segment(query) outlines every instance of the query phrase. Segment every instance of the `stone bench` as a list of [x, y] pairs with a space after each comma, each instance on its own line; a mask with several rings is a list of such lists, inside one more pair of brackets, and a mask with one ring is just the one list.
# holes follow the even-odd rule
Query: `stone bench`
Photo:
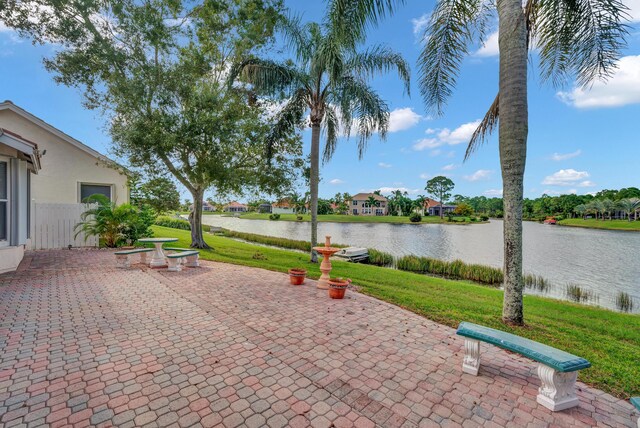
[[[639, 411], [640, 411], [640, 397], [632, 397], [630, 400], [631, 404]], [[640, 428], [640, 418], [639, 416], [638, 423], [638, 428]]]
[[140, 249], [123, 250], [115, 252], [116, 260], [118, 267], [126, 268], [130, 268], [131, 262], [128, 256], [135, 254], [140, 254], [140, 262], [146, 265], [147, 261], [147, 253], [152, 252], [154, 249], [146, 248], [138, 248]]
[[177, 252], [166, 255], [168, 262], [168, 271], [181, 271], [183, 262], [186, 267], [199, 267], [199, 251], [193, 250], [182, 249], [172, 248], [167, 248], [164, 250], [173, 251], [177, 251]]
[[589, 361], [549, 346], [516, 335], [467, 322], [463, 322], [458, 326], [457, 334], [465, 338], [464, 350], [463, 371], [477, 376], [480, 365], [480, 341], [485, 342], [527, 357], [539, 363], [537, 372], [541, 382], [537, 399], [538, 403], [553, 411], [558, 411], [570, 408], [578, 405], [578, 398], [575, 392], [575, 383], [578, 371], [592, 366]]

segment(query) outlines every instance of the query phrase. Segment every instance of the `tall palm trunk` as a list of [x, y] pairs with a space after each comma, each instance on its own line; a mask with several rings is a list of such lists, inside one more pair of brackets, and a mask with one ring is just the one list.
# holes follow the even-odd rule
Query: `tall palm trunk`
[[[311, 247], [315, 246], [317, 243], [317, 228], [318, 222], [317, 218], [319, 174], [319, 157], [320, 135], [320, 123], [312, 122], [312, 129], [311, 150], [310, 159], [310, 199], [311, 221]], [[316, 252], [311, 248], [310, 260], [313, 263], [317, 263], [318, 258]]]
[[500, 96], [499, 101], [499, 148], [503, 182], [504, 214], [504, 291], [503, 322], [520, 325], [524, 323], [523, 306], [522, 247], [523, 178], [525, 169], [528, 126], [527, 85], [527, 32], [524, 12], [521, 0], [498, 0], [500, 64], [499, 87]]
[[196, 248], [205, 249], [210, 248], [204, 240], [202, 229], [202, 221], [203, 203], [204, 189], [192, 189], [191, 192], [193, 199], [193, 209], [189, 216], [189, 218], [191, 229], [191, 247]]

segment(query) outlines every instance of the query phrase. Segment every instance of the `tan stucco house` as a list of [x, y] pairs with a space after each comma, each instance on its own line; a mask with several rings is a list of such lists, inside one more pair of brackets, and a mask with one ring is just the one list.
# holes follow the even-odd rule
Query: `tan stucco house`
[[[79, 203], [90, 194], [101, 193], [118, 203], [129, 202], [127, 178], [122, 168], [98, 152], [9, 101], [0, 104], [0, 273], [15, 269], [20, 261], [25, 248], [29, 248], [36, 232], [34, 222], [38, 214], [37, 210], [45, 206], [68, 206]], [[56, 242], [63, 242], [62, 237], [56, 237]], [[65, 232], [68, 236], [73, 232]]]
[[[380, 216], [384, 216], [388, 214], [388, 200], [383, 196], [372, 193], [359, 193], [355, 195], [348, 201], [349, 207], [348, 213], [352, 215], [364, 215], [369, 216], [373, 215]], [[376, 206], [371, 207], [369, 203], [369, 197], [373, 196], [377, 202]]]

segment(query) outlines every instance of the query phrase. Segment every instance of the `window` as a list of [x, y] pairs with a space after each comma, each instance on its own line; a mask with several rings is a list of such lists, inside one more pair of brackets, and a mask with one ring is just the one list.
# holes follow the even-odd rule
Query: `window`
[[110, 185], [93, 184], [89, 184], [81, 183], [80, 186], [80, 201], [84, 201], [88, 197], [95, 194], [99, 194], [103, 195], [112, 200], [111, 192], [112, 186]]
[[358, 201], [357, 200], [353, 200], [352, 203], [352, 205], [356, 206], [358, 205]]
[[9, 193], [9, 165], [7, 161], [0, 160], [0, 246], [8, 244], [9, 216], [9, 205], [8, 201]]

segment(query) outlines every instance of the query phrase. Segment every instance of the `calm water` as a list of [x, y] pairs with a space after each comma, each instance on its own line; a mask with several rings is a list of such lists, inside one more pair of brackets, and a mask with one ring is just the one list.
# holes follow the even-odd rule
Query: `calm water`
[[[618, 291], [625, 291], [634, 298], [634, 313], [640, 313], [640, 233], [597, 230], [544, 225], [531, 222], [524, 222], [524, 272], [543, 276], [552, 283], [552, 289], [546, 295], [559, 298], [566, 298], [566, 286], [571, 282], [598, 295], [598, 300], [591, 303], [610, 308], [615, 308], [615, 299]], [[466, 262], [503, 267], [502, 221], [493, 220], [488, 224], [466, 225], [404, 225], [365, 223], [319, 223], [319, 241], [326, 235], [332, 235], [332, 242], [377, 249], [397, 255], [411, 254], [449, 260], [460, 259]], [[204, 223], [234, 230], [308, 241], [310, 233], [310, 223], [300, 223], [284, 221], [243, 220], [237, 218], [206, 215], [202, 217]]]

